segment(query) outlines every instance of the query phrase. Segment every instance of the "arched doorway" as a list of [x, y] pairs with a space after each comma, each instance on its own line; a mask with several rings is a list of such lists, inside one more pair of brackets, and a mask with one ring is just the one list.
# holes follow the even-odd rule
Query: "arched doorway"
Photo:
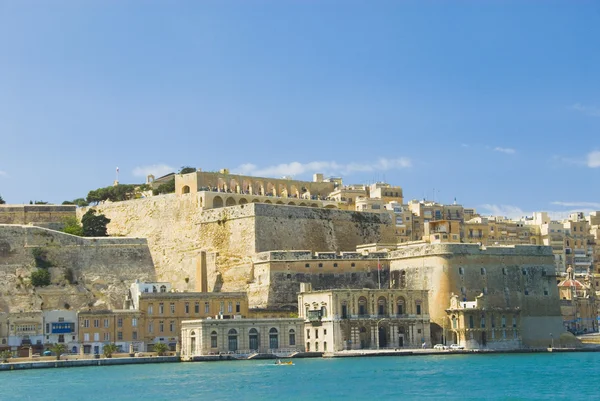
[[277, 349], [279, 348], [278, 339], [278, 332], [276, 328], [271, 328], [269, 331], [269, 348], [272, 349]]
[[223, 207], [223, 199], [219, 196], [215, 196], [213, 199], [213, 208], [219, 208]]
[[388, 346], [387, 331], [386, 327], [379, 327], [378, 332], [378, 340], [379, 348], [385, 348]]
[[228, 333], [228, 350], [231, 351], [237, 351], [238, 347], [238, 334], [236, 330], [234, 329], [230, 329]]
[[186, 185], [182, 187], [182, 191], [181, 192], [182, 194], [186, 194], [190, 193], [190, 187]]
[[259, 348], [259, 334], [257, 330], [258, 329], [252, 328], [249, 332], [249, 349], [252, 351], [258, 352]]
[[369, 336], [365, 327], [360, 327], [359, 330], [359, 334], [360, 348], [363, 349], [368, 348], [370, 344]]
[[232, 206], [236, 205], [236, 202], [234, 198], [232, 197], [228, 197], [226, 201], [226, 206]]

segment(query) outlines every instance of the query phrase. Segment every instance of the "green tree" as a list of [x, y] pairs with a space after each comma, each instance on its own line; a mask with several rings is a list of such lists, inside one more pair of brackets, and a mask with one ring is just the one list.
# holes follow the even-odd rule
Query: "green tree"
[[8, 361], [12, 356], [12, 355], [11, 351], [7, 350], [3, 350], [5, 351], [0, 352], [0, 361], [1, 359], [3, 363], [7, 363]]
[[83, 235], [87, 237], [103, 237], [108, 236], [107, 231], [107, 225], [111, 220], [107, 218], [102, 214], [96, 215], [96, 210], [90, 208], [83, 216], [81, 221], [82, 223]]
[[60, 343], [55, 343], [57, 344], [53, 344], [49, 349], [55, 354], [57, 360], [60, 360], [60, 356], [66, 351], [66, 347], [64, 344]]
[[6, 204], [5, 200], [3, 199], [1, 195], [0, 196], [0, 204]]
[[35, 287], [40, 287], [47, 286], [51, 284], [51, 275], [50, 273], [47, 269], [39, 268], [31, 274], [31, 284]]
[[156, 351], [158, 356], [163, 356], [169, 349], [168, 345], [164, 343], [159, 342], [155, 344], [154, 345], [153, 349], [155, 353]]
[[104, 345], [103, 349], [103, 353], [106, 358], [111, 358], [113, 354], [117, 352], [118, 350], [118, 348], [116, 344], [112, 343], [113, 344], [108, 344]]
[[83, 228], [76, 217], [72, 216], [70, 216], [64, 219], [64, 226], [62, 230], [64, 232], [70, 234], [79, 236], [83, 236]]
[[187, 166], [182, 166], [179, 172], [179, 174], [185, 174], [195, 172], [197, 171], [197, 169], [193, 167]]
[[174, 193], [175, 191], [175, 179], [172, 179], [165, 183], [161, 184], [155, 189], [153, 190], [153, 194], [156, 195]]

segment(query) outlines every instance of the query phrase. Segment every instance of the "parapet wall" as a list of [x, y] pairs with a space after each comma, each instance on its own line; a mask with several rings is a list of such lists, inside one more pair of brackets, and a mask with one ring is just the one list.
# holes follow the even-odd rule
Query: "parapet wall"
[[[96, 305], [120, 308], [129, 286], [136, 279], [151, 281], [155, 279], [154, 267], [146, 239], [139, 238], [84, 238], [34, 226], [12, 225], [0, 225], [0, 310], [62, 309], [66, 304], [75, 309]], [[53, 284], [47, 287], [33, 288], [29, 283], [30, 274], [37, 269], [34, 255], [35, 249], [40, 251], [49, 265]]]
[[76, 217], [76, 206], [72, 205], [0, 205], [0, 224], [9, 224], [32, 225], [54, 229], [61, 229], [64, 225], [64, 220], [69, 217]]

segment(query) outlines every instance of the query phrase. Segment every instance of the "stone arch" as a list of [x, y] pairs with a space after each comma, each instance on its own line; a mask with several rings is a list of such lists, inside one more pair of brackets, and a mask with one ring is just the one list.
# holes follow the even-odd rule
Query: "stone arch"
[[220, 192], [227, 192], [228, 186], [225, 180], [221, 177], [219, 177], [217, 181], [217, 191]]
[[273, 203], [269, 200], [265, 200], [264, 204], [265, 203], [270, 204]]
[[288, 189], [286, 184], [280, 184], [282, 183], [278, 184], [278, 192], [280, 197], [288, 197], [289, 195]]
[[297, 198], [300, 198], [300, 192], [297, 186], [293, 184], [290, 186], [289, 197]]
[[267, 182], [266, 186], [266, 190], [265, 195], [268, 196], [277, 196], [277, 190], [276, 186], [272, 183], [271, 182]]
[[269, 330], [269, 349], [278, 349], [279, 347], [279, 335], [278, 330], [274, 327]]
[[236, 202], [234, 198], [232, 197], [228, 197], [226, 200], [226, 204], [224, 205], [228, 206], [232, 206], [236, 205]]
[[292, 205], [294, 206], [297, 205], [293, 202], [288, 202], [288, 205]]
[[299, 206], [303, 206], [306, 207], [307, 205], [307, 204], [303, 202], [299, 204]]
[[258, 352], [260, 343], [259, 340], [259, 333], [257, 329], [252, 327], [249, 331], [249, 348], [251, 351]]
[[326, 204], [325, 208], [332, 209], [336, 209], [337, 207], [335, 205], [331, 204], [327, 205]]
[[246, 198], [241, 198], [239, 201], [239, 203], [240, 205], [245, 204], [249, 203], [248, 202]]
[[377, 305], [377, 315], [382, 316], [384, 316], [388, 314], [387, 307], [387, 301], [385, 297], [382, 296], [378, 298]]
[[213, 199], [213, 208], [218, 208], [223, 207], [224, 203], [222, 198], [219, 196], [215, 196]]
[[230, 181], [230, 185], [229, 189], [231, 193], [240, 193], [240, 184], [238, 180], [233, 178]]
[[257, 199], [254, 199], [250, 202], [255, 203], [259, 203], [261, 202]]
[[363, 316], [365, 315], [369, 315], [368, 303], [366, 297], [362, 296], [358, 299], [358, 314]]
[[184, 185], [181, 190], [182, 195], [183, 194], [187, 194], [190, 193], [190, 187], [188, 185]]
[[262, 181], [256, 181], [253, 185], [253, 194], [255, 195], [259, 195], [264, 196], [265, 194], [265, 189], [264, 185]]
[[242, 179], [241, 192], [241, 193], [246, 194], [252, 195], [253, 193], [253, 184], [251, 180], [246, 178], [244, 179]]
[[276, 204], [280, 204], [282, 205], [285, 204], [281, 201], [277, 201]]
[[406, 305], [406, 301], [403, 296], [399, 296], [396, 301], [396, 315], [405, 315], [407, 314]]
[[309, 206], [313, 207], [319, 207], [319, 205], [315, 203], [314, 203]]
[[531, 238], [531, 244], [536, 245], [537, 245], [537, 241], [536, 238]]

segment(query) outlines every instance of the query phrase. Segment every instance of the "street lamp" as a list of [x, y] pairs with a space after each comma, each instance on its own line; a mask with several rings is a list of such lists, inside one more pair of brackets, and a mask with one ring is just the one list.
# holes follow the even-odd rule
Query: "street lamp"
[[551, 341], [551, 349], [553, 349], [553, 335], [554, 334], [550, 333]]

